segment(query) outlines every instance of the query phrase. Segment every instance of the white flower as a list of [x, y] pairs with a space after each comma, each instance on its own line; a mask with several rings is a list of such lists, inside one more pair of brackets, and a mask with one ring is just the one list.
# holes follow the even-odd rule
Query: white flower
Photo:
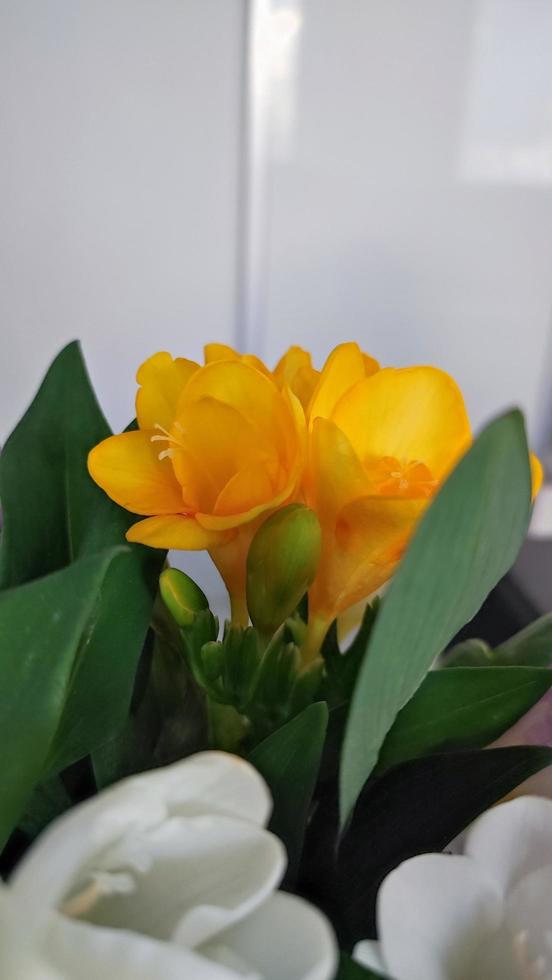
[[379, 943], [363, 942], [357, 945], [354, 956], [359, 962], [395, 980], [552, 980], [552, 801], [535, 797], [522, 797], [490, 810], [478, 819], [465, 835], [462, 855], [427, 854], [405, 861], [385, 879], [378, 894], [377, 913]]
[[0, 976], [6, 980], [234, 980], [331, 980], [337, 960], [332, 929], [319, 911], [295, 896], [276, 891], [287, 863], [284, 848], [276, 837], [263, 828], [270, 813], [270, 797], [261, 776], [247, 763], [225, 753], [205, 752], [160, 770], [128, 779], [69, 812], [48, 829], [20, 863], [8, 885], [0, 887]]

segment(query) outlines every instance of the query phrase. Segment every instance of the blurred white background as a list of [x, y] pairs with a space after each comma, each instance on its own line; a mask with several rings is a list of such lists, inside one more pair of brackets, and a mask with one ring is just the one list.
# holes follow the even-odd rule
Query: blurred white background
[[156, 349], [197, 357], [204, 340], [227, 341], [275, 360], [291, 342], [310, 347], [320, 363], [333, 344], [353, 338], [386, 364], [434, 362], [452, 371], [463, 388], [475, 425], [512, 402], [526, 409], [532, 444], [542, 452], [552, 433], [552, 0], [0, 0], [0, 324], [0, 442], [26, 407], [49, 361], [66, 341], [79, 336], [102, 404], [113, 427], [122, 428], [133, 414], [134, 374], [139, 361]]

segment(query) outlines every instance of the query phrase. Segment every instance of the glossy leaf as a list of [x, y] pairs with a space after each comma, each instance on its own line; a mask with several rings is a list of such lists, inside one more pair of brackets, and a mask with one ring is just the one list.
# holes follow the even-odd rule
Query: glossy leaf
[[0, 597], [0, 622], [2, 683], [0, 687], [0, 770], [2, 774], [0, 813], [0, 847], [5, 840], [22, 811], [33, 788], [48, 772], [48, 756], [59, 733], [60, 722], [75, 681], [75, 672], [97, 598], [112, 563], [122, 549], [113, 550], [80, 560], [67, 568], [23, 586], [3, 592]]
[[460, 667], [444, 671], [438, 670], [429, 672], [415, 695], [399, 713], [384, 742], [375, 772], [379, 773], [403, 761], [434, 752], [452, 748], [478, 748], [487, 746], [523, 716], [548, 690], [552, 684], [552, 671], [542, 668], [507, 667], [483, 668], [477, 671]]
[[[0, 491], [4, 524], [0, 553], [0, 586], [7, 589], [63, 568], [82, 557], [125, 542], [125, 531], [134, 518], [111, 501], [92, 481], [87, 471], [87, 454], [91, 447], [110, 433], [91, 387], [78, 345], [72, 342], [53, 362], [32, 404], [8, 440], [0, 457]], [[137, 661], [148, 627], [157, 580], [165, 553], [132, 545], [111, 569], [105, 579], [79, 664], [51, 760], [52, 772], [67, 766], [110, 737], [122, 726], [128, 710]]]
[[325, 703], [317, 702], [307, 707], [296, 717], [269, 736], [251, 752], [249, 759], [265, 779], [272, 793], [274, 805], [270, 827], [283, 841], [288, 853], [288, 878], [293, 879], [301, 853], [304, 834], [313, 792], [316, 783], [328, 720], [328, 711]]
[[86, 465], [88, 450], [111, 433], [92, 391], [78, 344], [72, 343], [62, 350], [49, 369], [31, 405], [7, 441], [0, 457], [0, 494], [3, 512], [3, 530], [0, 554], [0, 586], [5, 588], [20, 584], [64, 567], [78, 557], [99, 551], [116, 537], [118, 543], [123, 542], [128, 519], [124, 512], [110, 501], [89, 477]]
[[375, 903], [378, 889], [384, 877], [404, 860], [417, 854], [442, 850], [481, 813], [500, 800], [530, 776], [552, 763], [552, 747], [517, 746], [506, 748], [438, 754], [406, 762], [390, 770], [378, 779], [371, 779], [362, 792], [340, 845], [336, 860], [337, 809], [334, 798], [320, 805], [309, 829], [304, 867], [299, 882], [301, 893], [317, 904], [330, 916], [342, 945], [349, 948], [359, 940], [375, 936]]
[[340, 804], [342, 825], [346, 821], [364, 783], [375, 766], [382, 743], [400, 709], [409, 701], [433, 662], [460, 628], [475, 615], [485, 598], [514, 561], [527, 530], [531, 489], [528, 452], [522, 416], [515, 410], [492, 422], [480, 435], [444, 485], [426, 513], [403, 560], [380, 611], [358, 677], [347, 724], [340, 773]]

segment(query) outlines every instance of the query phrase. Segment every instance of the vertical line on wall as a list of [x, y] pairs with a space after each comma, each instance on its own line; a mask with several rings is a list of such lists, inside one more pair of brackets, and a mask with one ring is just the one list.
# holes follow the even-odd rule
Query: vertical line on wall
[[269, 96], [270, 72], [266, 59], [263, 55], [272, 6], [271, 0], [246, 0], [244, 23], [244, 37], [242, 91], [240, 183], [238, 201], [237, 281], [236, 300], [236, 341], [238, 349], [262, 354], [265, 319], [267, 272], [268, 226], [269, 130]]

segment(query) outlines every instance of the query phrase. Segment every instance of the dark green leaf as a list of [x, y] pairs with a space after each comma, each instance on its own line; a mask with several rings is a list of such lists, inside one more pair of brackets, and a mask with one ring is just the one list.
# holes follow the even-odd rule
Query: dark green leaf
[[134, 550], [121, 557], [106, 578], [95, 614], [91, 621], [72, 687], [50, 760], [51, 772], [58, 771], [92, 751], [119, 731], [128, 714], [137, 662], [147, 632], [155, 587], [161, 562], [158, 552], [142, 549], [144, 554], [139, 558]]
[[[51, 366], [31, 406], [10, 437], [0, 457], [0, 496], [2, 501], [4, 524], [0, 554], [0, 584], [7, 589], [58, 570], [79, 558], [125, 542], [125, 531], [134, 518], [111, 501], [94, 483], [87, 472], [87, 452], [110, 433], [91, 388], [78, 344], [72, 343], [62, 351]], [[157, 578], [165, 553], [133, 545], [113, 566], [105, 580], [88, 631], [62, 721], [50, 759], [52, 771], [60, 770], [112, 736], [122, 726], [128, 710], [136, 665], [149, 622]]]
[[506, 667], [483, 668], [478, 670], [460, 667], [443, 671], [438, 670], [429, 672], [415, 695], [399, 713], [384, 742], [375, 772], [379, 773], [400, 762], [433, 752], [453, 748], [481, 748], [487, 746], [515, 723], [545, 694], [552, 684], [552, 671], [542, 668]]
[[327, 725], [328, 713], [326, 703], [318, 702], [306, 708], [296, 717], [268, 737], [251, 752], [249, 759], [265, 779], [272, 793], [274, 805], [270, 828], [284, 841], [288, 854], [288, 880], [293, 879], [301, 853], [304, 834], [319, 767]]
[[552, 666], [552, 613], [549, 613], [529, 625], [493, 650], [493, 663], [501, 665], [539, 666], [548, 667]]
[[59, 776], [55, 776], [38, 784], [33, 791], [28, 801], [23, 814], [18, 823], [18, 827], [33, 840], [51, 822], [70, 808], [74, 802]]
[[383, 976], [355, 962], [346, 954], [342, 954], [340, 960], [339, 968], [335, 980], [379, 980]]
[[21, 813], [33, 788], [46, 774], [48, 756], [74, 682], [75, 667], [97, 598], [109, 568], [121, 549], [112, 549], [92, 557], [83, 559], [65, 569], [23, 586], [5, 591], [0, 595], [0, 624], [2, 676], [0, 691], [0, 770], [2, 774], [2, 797], [0, 807], [0, 847]]
[[357, 677], [380, 606], [380, 602], [377, 597], [373, 603], [366, 606], [360, 626], [350, 645], [346, 651], [341, 652], [337, 638], [337, 621], [334, 622], [323, 645], [322, 652], [325, 664], [327, 677], [326, 686], [328, 696], [334, 702], [349, 701], [353, 693]]
[[494, 665], [492, 648], [485, 641], [475, 638], [469, 638], [458, 643], [442, 654], [440, 665], [444, 668], [469, 667], [489, 667]]
[[456, 645], [448, 652], [443, 655], [443, 666], [447, 668], [459, 666], [466, 667], [505, 666], [552, 667], [552, 612], [538, 619], [494, 649], [480, 639], [468, 639]]
[[0, 586], [5, 588], [20, 584], [64, 567], [78, 557], [98, 551], [110, 544], [123, 542], [128, 522], [124, 512], [110, 501], [88, 476], [86, 455], [93, 446], [111, 434], [92, 391], [78, 344], [72, 343], [62, 350], [51, 366], [33, 402], [9, 438], [0, 457], [0, 495], [3, 511], [3, 532], [0, 553]]
[[333, 827], [324, 806], [319, 807], [309, 829], [307, 844], [307, 871], [299, 883], [302, 892], [326, 911], [337, 930], [340, 941], [346, 949], [358, 941], [375, 935], [375, 902], [378, 889], [384, 877], [401, 862], [417, 854], [442, 850], [481, 813], [500, 800], [527, 778], [552, 763], [552, 749], [547, 747], [518, 746], [505, 748], [436, 755], [410, 761], [390, 770], [379, 779], [370, 780], [361, 793], [349, 825], [341, 843], [337, 865], [333, 843], [337, 833], [337, 808], [334, 800], [329, 802], [333, 813]]
[[129, 775], [176, 761], [208, 747], [206, 714], [204, 700], [192, 678], [182, 650], [174, 647], [159, 635], [143, 654], [139, 668], [130, 712], [125, 727], [116, 737], [93, 753], [94, 772], [98, 788], [104, 787]]
[[481, 434], [441, 489], [424, 517], [399, 568], [371, 634], [367, 655], [362, 663], [348, 719], [340, 775], [340, 804], [342, 824], [347, 820], [362, 787], [377, 762], [378, 752], [397, 714], [414, 694], [434, 660], [458, 631], [474, 615], [492, 588], [512, 565], [526, 532], [530, 510], [531, 485], [527, 446], [522, 415], [514, 410], [491, 423]]

